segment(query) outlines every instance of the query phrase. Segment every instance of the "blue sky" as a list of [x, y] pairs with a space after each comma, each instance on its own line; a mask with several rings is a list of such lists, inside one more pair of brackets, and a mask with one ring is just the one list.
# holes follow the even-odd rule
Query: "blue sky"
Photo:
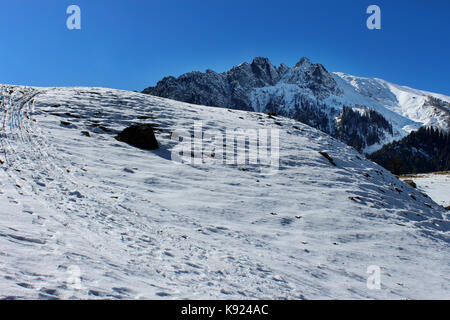
[[[285, 63], [293, 66], [303, 55], [323, 64], [330, 71], [340, 71], [361, 76], [377, 77], [400, 84], [450, 95], [450, 0], [397, 0], [393, 1], [337, 0], [292, 1], [282, 0], [166, 0], [162, 1], [142, 0], [0, 0], [0, 83], [21, 84], [40, 86], [99, 86], [139, 91], [168, 75], [177, 75], [194, 70], [203, 71], [208, 68], [221, 72], [244, 61], [250, 62], [256, 56], [267, 56], [274, 64]], [[71, 3], [81, 7], [82, 30], [67, 30], [66, 25], [66, 9]], [[365, 9], [373, 3], [381, 7], [381, 30], [367, 30]]]

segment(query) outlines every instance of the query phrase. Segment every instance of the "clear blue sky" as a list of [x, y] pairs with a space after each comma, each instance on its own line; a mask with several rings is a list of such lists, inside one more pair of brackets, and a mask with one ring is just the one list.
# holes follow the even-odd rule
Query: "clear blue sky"
[[[400, 84], [450, 95], [450, 1], [446, 0], [359, 0], [291, 0], [125, 0], [0, 0], [0, 83], [21, 84], [37, 86], [99, 86], [139, 91], [168, 75], [177, 75], [194, 70], [203, 71], [208, 68], [221, 72], [244, 61], [250, 62], [255, 56], [265, 56], [277, 65], [282, 62], [293, 66], [303, 55], [315, 62], [321, 62], [330, 71], [340, 71], [361, 76], [377, 77]], [[70, 31], [66, 27], [66, 9], [71, 4], [79, 5], [82, 11], [82, 29]], [[372, 3], [381, 7], [382, 29], [370, 31], [366, 27], [366, 9]]]

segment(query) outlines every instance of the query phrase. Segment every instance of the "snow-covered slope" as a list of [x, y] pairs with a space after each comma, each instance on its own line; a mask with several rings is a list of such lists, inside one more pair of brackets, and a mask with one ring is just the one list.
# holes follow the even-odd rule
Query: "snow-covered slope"
[[[1, 90], [0, 257], [0, 298], [184, 298], [257, 299], [366, 298], [450, 298], [449, 233], [450, 228], [449, 215], [443, 208], [375, 164], [364, 159], [353, 149], [317, 130], [290, 119], [257, 113], [193, 105], [137, 93], [101, 88], [32, 88], [3, 86]], [[193, 130], [194, 121], [202, 121], [204, 127], [221, 131], [232, 128], [280, 129], [280, 155], [279, 170], [273, 174], [260, 173], [255, 166], [226, 165], [214, 162], [192, 166], [171, 161], [170, 153], [176, 145], [170, 134], [177, 129]], [[114, 140], [114, 134], [131, 124], [141, 122], [150, 123], [161, 129], [156, 134], [161, 147], [158, 151], [144, 151]], [[366, 284], [368, 267], [373, 265], [381, 267], [381, 290], [369, 290]], [[327, 152], [335, 163], [335, 167], [318, 152]]]
[[440, 173], [419, 174], [407, 176], [407, 175], [402, 177], [403, 180], [408, 179], [408, 180], [412, 179], [417, 186], [418, 189], [424, 192], [432, 198], [436, 202], [444, 207], [450, 207], [450, 172], [446, 173], [442, 172]]
[[[375, 102], [381, 103], [386, 108], [406, 118], [414, 121], [426, 126], [432, 126], [449, 131], [450, 127], [450, 97], [440, 94], [414, 89], [404, 86], [397, 85], [381, 79], [358, 77], [339, 72], [335, 73], [356, 89], [359, 94], [369, 98]], [[429, 97], [437, 99], [435, 101]]]

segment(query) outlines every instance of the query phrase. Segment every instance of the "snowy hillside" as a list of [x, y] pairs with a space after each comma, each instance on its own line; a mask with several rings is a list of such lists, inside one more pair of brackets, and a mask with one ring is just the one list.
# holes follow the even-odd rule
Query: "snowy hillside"
[[[182, 299], [217, 298], [222, 299], [425, 298], [450, 299], [450, 224], [448, 212], [430, 199], [362, 156], [353, 149], [319, 131], [292, 119], [251, 112], [193, 105], [133, 92], [96, 88], [33, 88], [1, 86], [0, 211], [0, 298], [53, 298]], [[194, 165], [176, 163], [171, 160], [171, 152], [178, 145], [171, 137], [172, 132], [181, 129], [193, 131], [194, 121], [202, 121], [204, 129], [280, 129], [278, 171], [268, 173], [253, 165], [226, 165], [215, 161]], [[133, 123], [152, 123], [161, 149], [155, 151], [140, 150], [114, 139], [115, 134]], [[366, 286], [368, 266], [381, 267], [381, 290], [371, 290]], [[330, 155], [329, 161], [318, 152]]]
[[[450, 97], [440, 94], [414, 89], [404, 86], [397, 85], [381, 79], [375, 78], [368, 78], [358, 77], [338, 72], [337, 75], [346, 81], [355, 88], [357, 92], [381, 104], [390, 110], [407, 118], [427, 126], [432, 126], [446, 130], [450, 130]], [[435, 99], [439, 101], [432, 101]]]

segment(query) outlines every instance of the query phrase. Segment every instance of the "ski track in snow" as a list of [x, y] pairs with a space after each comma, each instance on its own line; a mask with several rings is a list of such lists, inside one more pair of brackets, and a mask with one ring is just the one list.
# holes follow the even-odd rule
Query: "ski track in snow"
[[[88, 298], [141, 299], [263, 299], [384, 298], [450, 298], [449, 263], [449, 215], [442, 207], [341, 143], [317, 130], [287, 118], [270, 118], [264, 114], [198, 106], [126, 91], [97, 88], [37, 88], [1, 86], [1, 127], [0, 216], [0, 298], [82, 299]], [[253, 167], [227, 166], [217, 163], [193, 167], [170, 161], [170, 152], [174, 145], [169, 136], [177, 127], [192, 130], [195, 120], [202, 120], [204, 129], [249, 128], [280, 128], [280, 171], [272, 175], [261, 174]], [[155, 132], [162, 148], [154, 152], [139, 150], [115, 140], [113, 135], [132, 123], [151, 123], [162, 130]], [[368, 265], [381, 266], [382, 290], [369, 290], [366, 286]], [[337, 164], [337, 168], [332, 166], [318, 151], [327, 151]], [[82, 131], [90, 131], [90, 137], [83, 135]]]

